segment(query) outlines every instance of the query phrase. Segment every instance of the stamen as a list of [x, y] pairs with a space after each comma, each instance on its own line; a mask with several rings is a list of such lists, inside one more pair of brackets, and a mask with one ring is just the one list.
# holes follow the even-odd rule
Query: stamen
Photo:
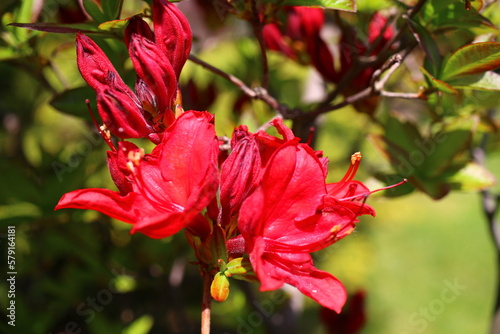
[[90, 100], [88, 99], [87, 98], [85, 102], [86, 104], [89, 112], [95, 126], [97, 128], [99, 133], [104, 140], [108, 145], [112, 151], [116, 151], [116, 149], [112, 143], [111, 140], [111, 136], [110, 132], [105, 125], [99, 126], [92, 109], [90, 105]]
[[130, 163], [131, 161], [135, 166], [139, 166], [141, 160], [144, 156], [145, 155], [144, 150], [145, 149], [139, 148], [139, 150], [128, 151], [128, 155], [127, 157]]
[[396, 184], [388, 186], [381, 188], [368, 192], [356, 195], [350, 197], [346, 197], [338, 200], [342, 201], [354, 199], [362, 197], [365, 199], [371, 194], [376, 192], [393, 188], [401, 185], [409, 181], [405, 178], [400, 182]]
[[329, 193], [334, 193], [338, 192], [344, 188], [347, 184], [347, 182], [351, 181], [353, 179], [357, 172], [359, 167], [362, 156], [360, 152], [355, 152], [351, 157], [351, 164], [343, 178], [338, 182], [337, 181], [337, 186], [329, 191]]

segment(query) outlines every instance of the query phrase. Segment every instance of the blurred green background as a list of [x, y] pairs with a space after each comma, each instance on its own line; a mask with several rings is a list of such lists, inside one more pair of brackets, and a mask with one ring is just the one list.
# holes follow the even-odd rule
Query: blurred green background
[[[105, 158], [106, 145], [101, 141], [86, 112], [84, 98], [94, 98], [88, 88], [68, 97], [61, 95], [65, 90], [85, 86], [76, 68], [73, 36], [42, 33], [4, 26], [20, 8], [15, 0], [0, 4], [3, 14], [0, 72], [0, 227], [1, 264], [7, 262], [7, 226], [16, 226], [16, 327], [7, 326], [6, 317], [7, 299], [6, 265], [0, 270], [0, 333], [117, 333], [130, 334], [153, 333], [199, 333], [202, 282], [194, 263], [195, 259], [182, 234], [162, 240], [153, 240], [139, 234], [129, 236], [129, 226], [94, 212], [74, 210], [52, 211], [64, 192], [87, 187], [114, 187], [108, 174]], [[362, 289], [366, 295], [366, 324], [362, 334], [449, 333], [487, 333], [489, 326], [498, 277], [495, 256], [478, 194], [454, 192], [438, 202], [417, 191], [407, 196], [392, 198], [377, 192], [367, 202], [377, 210], [377, 218], [363, 218], [354, 234], [315, 255], [317, 266], [337, 276], [352, 294]], [[277, 328], [292, 328], [298, 333], [327, 333], [320, 319], [318, 305], [288, 289], [275, 293], [257, 293], [258, 286], [232, 281], [230, 298], [224, 303], [214, 303], [212, 312], [213, 333], [278, 333]], [[382, 185], [372, 175], [388, 167], [388, 163], [375, 146], [369, 134], [375, 127], [366, 116], [348, 107], [321, 118], [316, 149], [323, 150], [330, 159], [330, 182], [339, 180], [347, 169], [350, 155], [360, 149], [365, 157], [357, 178], [374, 189]], [[274, 115], [262, 103], [245, 100], [235, 87], [188, 62], [182, 78], [186, 107], [214, 112], [218, 134], [230, 136], [234, 125], [246, 123], [253, 131]], [[218, 40], [215, 47], [194, 44], [200, 57], [249, 82], [258, 81], [258, 48], [250, 38], [241, 38], [235, 42], [233, 32], [214, 27]], [[302, 93], [310, 73], [308, 68], [271, 54], [272, 86], [280, 100], [293, 106], [303, 106]], [[499, 178], [500, 156], [494, 144], [487, 158], [488, 169]], [[117, 56], [111, 60], [122, 65], [124, 78], [133, 78], [130, 63]], [[103, 42], [114, 55], [123, 55], [124, 46], [114, 40]], [[49, 2], [56, 6], [47, 19], [58, 19], [58, 8], [73, 2]], [[55, 108], [54, 94], [71, 113], [63, 113]], [[136, 13], [143, 7], [141, 2], [132, 3], [125, 12]], [[151, 144], [138, 140], [138, 144], [150, 150]], [[270, 306], [268, 315], [259, 312]]]

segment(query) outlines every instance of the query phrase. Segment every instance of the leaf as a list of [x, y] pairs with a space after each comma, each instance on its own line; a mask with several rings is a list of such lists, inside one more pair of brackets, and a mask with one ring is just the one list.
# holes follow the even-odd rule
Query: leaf
[[291, 6], [317, 6], [330, 9], [334, 9], [355, 12], [357, 9], [355, 0], [288, 0], [283, 4]]
[[98, 27], [100, 30], [113, 32], [118, 30], [119, 31], [124, 31], [130, 19], [131, 18], [125, 18], [127, 19], [118, 20], [114, 20], [101, 23]]
[[482, 90], [493, 91], [500, 91], [500, 75], [492, 71], [488, 71], [483, 73], [479, 74], [464, 76], [449, 82], [455, 88]]
[[428, 72], [425, 68], [421, 67], [420, 68], [421, 72], [424, 74], [430, 85], [430, 86], [434, 87], [440, 91], [451, 94], [458, 94], [457, 90], [447, 83], [441, 80], [437, 79]]
[[86, 119], [87, 120], [91, 120], [85, 101], [89, 99], [92, 106], [96, 106], [96, 100], [95, 93], [92, 88], [85, 86], [67, 90], [55, 96], [50, 102], [51, 106], [60, 111], [71, 115]]
[[461, 76], [481, 73], [492, 70], [500, 67], [500, 42], [484, 42], [482, 43], [469, 44], [459, 49], [449, 57], [449, 59], [445, 62], [440, 79], [444, 81], [448, 81]]
[[451, 169], [455, 169], [457, 164], [461, 165], [459, 161], [456, 158], [461, 154], [465, 153], [468, 149], [472, 136], [470, 129], [472, 126], [471, 122], [466, 122], [463, 124], [467, 124], [467, 129], [458, 129], [451, 131], [443, 132], [439, 132], [431, 138], [425, 139], [417, 143], [420, 152], [424, 154], [424, 160], [420, 167], [421, 174], [426, 177], [430, 178], [437, 177], [445, 173]]
[[104, 12], [103, 14], [102, 8], [94, 1], [96, 0], [83, 0], [83, 6], [88, 15], [95, 21], [100, 23], [112, 20], [115, 19], [112, 17], [107, 17]]
[[104, 0], [106, 1], [101, 1], [102, 8], [103, 10], [103, 14], [107, 17], [111, 18], [111, 20], [115, 20], [119, 18], [120, 13], [123, 1], [124, 0]]
[[468, 11], [466, 8], [466, 4], [461, 0], [427, 0], [419, 14], [421, 17], [421, 23], [428, 27], [432, 27], [434, 29], [441, 29], [445, 27], [452, 28], [479, 28], [496, 29], [493, 23], [478, 12], [482, 7], [482, 1], [471, 1], [471, 7]]
[[415, 37], [421, 46], [424, 50], [429, 60], [432, 65], [432, 69], [431, 73], [436, 74], [441, 65], [442, 59], [439, 49], [436, 42], [427, 29], [417, 22], [412, 20], [409, 17], [407, 20], [412, 31]]
[[483, 29], [485, 28], [489, 31], [496, 29], [495, 25], [485, 17], [480, 14], [476, 8], [472, 7], [468, 11], [463, 2], [459, 1], [452, 4], [439, 12], [433, 20], [432, 24], [436, 29], [441, 29], [446, 27], [456, 29], [460, 28], [467, 29], [475, 29], [479, 28]]
[[496, 180], [492, 173], [482, 166], [474, 162], [470, 162], [463, 168], [456, 173], [447, 180], [451, 188], [455, 190], [470, 191], [480, 191], [492, 186], [496, 183]]
[[47, 23], [12, 23], [8, 25], [18, 27], [34, 30], [55, 33], [75, 33], [79, 32], [88, 33], [100, 33], [100, 32], [95, 25], [87, 24], [69, 24], [63, 25], [65, 24]]

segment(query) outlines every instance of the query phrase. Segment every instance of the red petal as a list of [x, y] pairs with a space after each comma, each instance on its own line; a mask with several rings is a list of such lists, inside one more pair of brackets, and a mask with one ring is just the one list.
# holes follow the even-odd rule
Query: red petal
[[112, 179], [122, 195], [132, 192], [133, 188], [131, 181], [132, 179], [131, 171], [127, 167], [126, 165], [128, 161], [128, 153], [131, 151], [138, 150], [138, 148], [135, 144], [128, 142], [124, 141], [120, 141], [118, 144], [118, 149], [115, 151], [107, 151], [107, 157], [108, 168], [110, 172]]
[[[261, 283], [260, 291], [265, 291], [274, 290], [280, 287], [284, 282], [296, 287], [305, 295], [311, 298], [320, 304], [339, 313], [346, 301], [347, 295], [345, 288], [340, 281], [330, 274], [315, 268], [310, 255], [306, 254], [264, 253], [262, 258], [260, 270], [255, 270]], [[276, 282], [281, 282], [280, 286]]]
[[262, 184], [242, 205], [239, 222], [240, 230], [246, 239], [259, 235], [271, 240], [276, 240], [284, 243], [293, 242], [296, 235], [305, 232], [298, 222], [315, 215], [322, 204], [322, 199], [326, 194], [322, 165], [312, 149], [296, 142], [289, 142], [276, 151], [268, 165], [262, 179]]
[[213, 116], [206, 112], [186, 111], [165, 132], [162, 143], [160, 161], [159, 165], [164, 183], [163, 187], [169, 195], [172, 202], [177, 203], [186, 208], [194, 208], [199, 212], [207, 206], [216, 194], [218, 186], [218, 170], [217, 165], [218, 143], [215, 133], [213, 121]]
[[77, 190], [64, 194], [55, 208], [55, 210], [70, 208], [92, 210], [98, 211], [113, 218], [132, 224], [136, 223], [141, 217], [141, 212], [152, 208], [150, 205], [135, 193], [130, 193], [123, 197], [117, 192], [112, 191], [108, 189], [91, 188], [85, 189]]
[[185, 227], [188, 220], [194, 217], [194, 215], [189, 215], [184, 212], [167, 212], [150, 217], [146, 217], [137, 222], [132, 228], [131, 233], [139, 232], [146, 235], [151, 238], [158, 239], [165, 238], [178, 232]]
[[153, 20], [156, 43], [170, 61], [178, 79], [183, 66], [189, 55], [192, 43], [192, 32], [189, 23], [183, 13], [173, 4], [166, 0], [153, 0], [152, 10], [153, 12]]

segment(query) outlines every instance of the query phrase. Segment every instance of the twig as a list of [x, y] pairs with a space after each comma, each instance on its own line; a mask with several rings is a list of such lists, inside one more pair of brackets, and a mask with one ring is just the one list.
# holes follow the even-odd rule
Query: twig
[[253, 17], [251, 21], [253, 29], [254, 34], [259, 44], [261, 56], [262, 64], [262, 87], [267, 90], [269, 83], [269, 67], [267, 55], [266, 48], [263, 35], [263, 25], [259, 16], [259, 12], [255, 1], [252, 1], [252, 7]]
[[280, 115], [284, 116], [285, 118], [289, 118], [293, 111], [289, 109], [286, 105], [281, 104], [272, 96], [269, 93], [264, 87], [256, 87], [252, 89], [246, 85], [243, 81], [233, 75], [229, 74], [218, 68], [217, 68], [193, 55], [189, 55], [189, 59], [195, 63], [216, 74], [229, 81], [235, 85], [242, 90], [244, 94], [251, 98], [260, 100], [266, 103]]
[[[373, 73], [369, 87], [368, 87], [357, 93], [348, 97], [343, 101], [339, 103], [332, 105], [321, 106], [314, 111], [307, 114], [308, 116], [315, 117], [321, 114], [342, 108], [348, 105], [368, 98], [374, 95], [379, 94], [382, 89], [387, 81], [394, 72], [400, 65], [402, 61], [402, 57], [399, 55], [394, 55], [380, 68]], [[381, 78], [382, 74], [386, 72], [387, 70], [387, 75]]]
[[224, 78], [237, 86], [248, 96], [252, 98], [257, 98], [257, 93], [249, 87], [242, 81], [238, 78], [219, 69], [204, 61], [193, 55], [189, 55], [188, 59], [199, 65], [216, 74]]

